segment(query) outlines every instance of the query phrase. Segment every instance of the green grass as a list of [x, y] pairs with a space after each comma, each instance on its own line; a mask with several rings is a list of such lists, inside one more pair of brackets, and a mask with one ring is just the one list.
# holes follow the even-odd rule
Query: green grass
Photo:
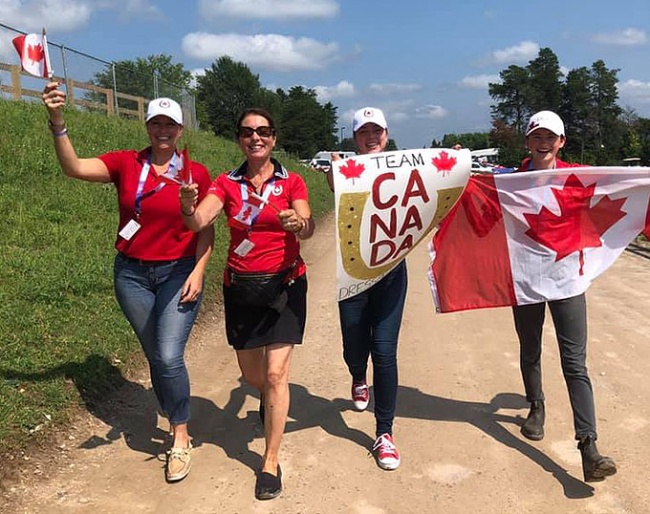
[[[119, 383], [123, 371], [143, 365], [139, 344], [115, 302], [112, 281], [112, 267], [117, 219], [117, 202], [113, 185], [90, 184], [64, 177], [56, 160], [46, 123], [47, 115], [42, 105], [0, 100], [0, 214], [3, 220], [0, 229], [0, 453], [12, 453], [36, 441], [47, 431], [41, 427], [60, 427], [79, 404], [91, 410]], [[140, 148], [147, 146], [145, 130], [140, 122], [69, 110], [65, 116], [72, 142], [81, 158], [117, 149]], [[240, 163], [243, 155], [235, 144], [207, 133], [186, 131], [180, 145], [187, 143], [192, 158], [207, 165], [213, 176]], [[217, 223], [216, 248], [209, 268], [204, 309], [212, 308], [218, 300], [221, 269], [225, 260], [228, 234], [222, 218]], [[288, 168], [303, 173], [310, 191], [310, 202], [316, 218], [331, 209], [333, 200], [323, 177], [283, 157], [282, 161]]]

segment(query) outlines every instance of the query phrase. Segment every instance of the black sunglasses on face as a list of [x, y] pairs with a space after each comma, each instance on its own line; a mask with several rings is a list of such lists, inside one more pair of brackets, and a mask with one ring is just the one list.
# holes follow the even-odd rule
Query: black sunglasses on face
[[272, 136], [275, 134], [275, 130], [269, 126], [260, 126], [256, 128], [245, 126], [240, 126], [238, 132], [239, 137], [249, 138], [252, 137], [253, 133], [257, 133], [261, 137], [267, 138]]

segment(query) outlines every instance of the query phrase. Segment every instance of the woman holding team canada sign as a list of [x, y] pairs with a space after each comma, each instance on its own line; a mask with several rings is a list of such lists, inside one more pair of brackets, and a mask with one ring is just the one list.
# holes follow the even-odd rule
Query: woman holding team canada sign
[[60, 83], [50, 82], [44, 89], [42, 99], [49, 112], [49, 127], [53, 137], [56, 154], [63, 171], [67, 176], [91, 182], [113, 182], [117, 188], [119, 208], [119, 226], [115, 245], [118, 252], [114, 264], [114, 284], [118, 303], [139, 339], [149, 364], [152, 385], [161, 411], [170, 421], [173, 440], [167, 455], [166, 478], [169, 482], [182, 480], [190, 472], [192, 444], [188, 431], [190, 412], [190, 382], [184, 359], [184, 350], [201, 303], [204, 273], [212, 248], [214, 236], [212, 226], [197, 235], [184, 226], [179, 210], [178, 188], [182, 180], [191, 177], [197, 183], [200, 198], [206, 194], [210, 183], [210, 176], [206, 168], [177, 152], [177, 143], [183, 132], [183, 114], [179, 104], [168, 98], [155, 99], [149, 103], [146, 118], [146, 128], [150, 146], [138, 152], [134, 150], [109, 152], [93, 158], [79, 158], [71, 142], [63, 117], [66, 94], [59, 90]]
[[306, 184], [300, 175], [288, 172], [279, 162], [271, 157], [277, 138], [274, 120], [267, 111], [255, 107], [244, 111], [237, 123], [237, 141], [246, 158], [245, 162], [233, 170], [217, 177], [202, 201], [197, 184], [181, 187], [182, 214], [186, 225], [193, 230], [200, 231], [211, 225], [222, 211], [226, 214], [230, 228], [230, 240], [223, 289], [227, 341], [235, 348], [243, 379], [261, 392], [260, 414], [265, 429], [266, 447], [254, 492], [257, 499], [266, 500], [277, 497], [282, 491], [279, 451], [289, 409], [289, 371], [293, 346], [302, 343], [306, 319], [306, 297], [307, 289], [306, 266], [300, 254], [299, 240], [310, 238], [314, 230]]
[[[369, 289], [339, 302], [339, 310], [344, 359], [352, 376], [351, 397], [356, 410], [363, 411], [368, 407], [370, 396], [367, 380], [368, 357], [372, 357], [373, 369], [373, 389], [375, 400], [376, 437], [372, 450], [378, 465], [384, 470], [394, 470], [400, 465], [401, 459], [393, 437], [393, 427], [398, 385], [397, 346], [407, 288], [407, 271], [404, 259], [399, 264]], [[367, 107], [355, 112], [352, 124], [354, 139], [360, 154], [382, 153], [388, 145], [388, 126], [383, 112], [377, 108]], [[333, 172], [326, 174], [330, 188], [334, 190]], [[338, 155], [332, 154], [332, 160], [338, 160]]]
[[[545, 408], [541, 374], [542, 331], [546, 304], [548, 304], [555, 328], [560, 350], [562, 369], [568, 389], [574, 420], [575, 435], [581, 452], [584, 477], [585, 481], [598, 481], [616, 473], [616, 466], [611, 458], [600, 455], [596, 447], [596, 421], [593, 390], [586, 365], [587, 329], [586, 302], [584, 293], [577, 296], [559, 300], [513, 307], [514, 321], [520, 344], [520, 365], [527, 399], [531, 404], [530, 412], [521, 429], [523, 435], [532, 440], [541, 440], [544, 436]], [[566, 139], [563, 121], [552, 111], [540, 111], [530, 118], [525, 135], [530, 157], [524, 160], [519, 171], [542, 170], [580, 166], [563, 162], [557, 156], [560, 149], [564, 147]]]

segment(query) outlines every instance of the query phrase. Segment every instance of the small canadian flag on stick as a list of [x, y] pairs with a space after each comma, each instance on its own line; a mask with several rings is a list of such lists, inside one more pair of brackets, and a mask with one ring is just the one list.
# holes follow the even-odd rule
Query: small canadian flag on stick
[[47, 42], [45, 29], [43, 29], [42, 35], [32, 33], [15, 37], [12, 41], [20, 57], [22, 69], [26, 72], [37, 77], [51, 78], [53, 74], [50, 61]]

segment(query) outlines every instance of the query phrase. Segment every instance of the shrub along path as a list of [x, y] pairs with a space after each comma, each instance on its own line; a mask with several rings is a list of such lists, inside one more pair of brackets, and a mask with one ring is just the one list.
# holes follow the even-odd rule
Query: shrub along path
[[281, 457], [286, 490], [280, 498], [263, 504], [253, 499], [254, 472], [264, 448], [257, 420], [257, 398], [248, 387], [241, 385], [234, 355], [225, 343], [219, 308], [205, 314], [193, 335], [189, 357], [193, 399], [192, 434], [201, 446], [195, 451], [192, 474], [180, 484], [166, 485], [161, 462], [155, 460], [165, 425], [153, 415], [153, 400], [146, 374], [118, 378], [124, 383], [118, 395], [108, 399], [102, 407], [79, 418], [54, 445], [23, 464], [0, 501], [0, 512], [56, 513], [191, 512], [395, 513], [428, 512], [493, 514], [498, 512], [619, 514], [650, 512], [650, 495], [647, 485], [647, 462], [650, 457], [650, 344], [646, 311], [650, 294], [648, 260], [627, 252], [588, 292], [590, 327], [589, 366], [595, 387], [601, 449], [617, 461], [620, 473], [602, 483], [589, 485], [582, 483], [579, 454], [572, 437], [573, 428], [551, 323], [545, 326], [544, 373], [548, 415], [545, 440], [535, 443], [523, 439], [518, 428], [527, 411], [518, 368], [518, 349], [509, 308], [435, 316], [425, 272], [429, 258], [425, 248], [417, 248], [409, 258], [410, 284], [400, 343], [400, 385], [395, 433], [403, 465], [393, 473], [380, 470], [368, 454], [374, 432], [373, 412], [355, 413], [348, 398], [350, 382], [342, 360], [334, 289], [335, 271], [334, 223], [331, 217], [320, 222], [315, 237], [304, 245], [309, 271], [309, 317], [305, 344], [295, 351], [291, 380], [292, 405]]

